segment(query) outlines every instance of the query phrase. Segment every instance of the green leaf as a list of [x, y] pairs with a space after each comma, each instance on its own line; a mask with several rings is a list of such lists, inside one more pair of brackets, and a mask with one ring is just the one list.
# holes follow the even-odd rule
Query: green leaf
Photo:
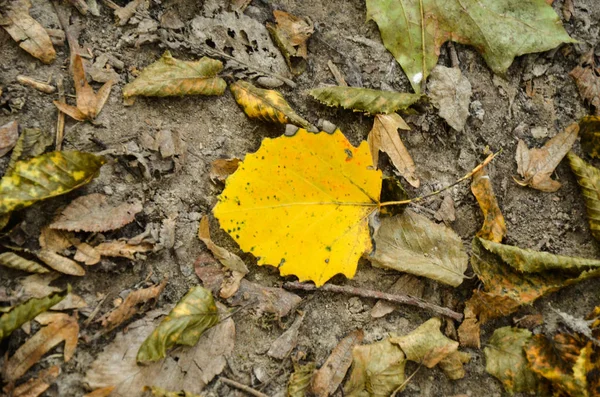
[[40, 155], [54, 142], [52, 135], [44, 132], [40, 129], [36, 128], [27, 128], [23, 129], [13, 150], [11, 156], [7, 170], [7, 173], [14, 168], [17, 161], [26, 159]]
[[386, 268], [430, 278], [456, 287], [462, 283], [468, 264], [468, 258], [460, 238], [453, 230], [443, 225], [430, 221], [425, 217], [407, 209], [403, 214], [392, 217], [381, 219], [381, 225], [375, 232], [373, 236], [376, 248], [370, 259], [374, 266]]
[[158, 97], [192, 95], [222, 95], [226, 87], [226, 82], [216, 75], [224, 68], [220, 61], [205, 57], [197, 61], [182, 61], [174, 58], [167, 50], [159, 60], [145, 68], [135, 80], [123, 87], [123, 94], [125, 98], [133, 96], [154, 96]]
[[580, 185], [586, 206], [586, 210], [588, 218], [589, 225], [593, 236], [596, 240], [600, 240], [600, 170], [594, 167], [583, 160], [572, 152], [568, 152], [567, 157], [570, 167], [575, 174], [579, 185]]
[[421, 91], [421, 83], [425, 81], [433, 67], [437, 64], [441, 46], [449, 40], [474, 46], [482, 55], [491, 69], [496, 73], [501, 74], [505, 73], [515, 57], [523, 54], [549, 50], [563, 43], [575, 42], [565, 31], [558, 16], [545, 0], [399, 0], [367, 0], [367, 19], [373, 19], [378, 25], [384, 45], [390, 51], [406, 73], [416, 93]]
[[107, 161], [102, 157], [88, 153], [74, 152], [52, 152], [35, 157], [29, 160], [17, 162], [13, 170], [7, 173], [0, 181], [0, 215], [29, 206], [39, 201], [67, 193], [88, 183], [99, 173], [99, 169]]
[[0, 264], [5, 266], [11, 268], [24, 271], [31, 273], [39, 273], [37, 274], [49, 273], [50, 271], [36, 262], [26, 259], [18, 255], [13, 252], [5, 252], [0, 254]]
[[502, 382], [507, 392], [511, 394], [518, 393], [530, 393], [534, 394], [538, 389], [539, 378], [534, 372], [530, 370], [524, 348], [531, 339], [532, 333], [528, 330], [506, 326], [495, 330], [487, 345], [484, 350], [486, 361], [486, 371], [491, 375], [495, 377]]
[[51, 294], [43, 298], [32, 298], [21, 304], [12, 308], [7, 312], [0, 316], [0, 341], [10, 335], [13, 331], [17, 329], [23, 324], [33, 319], [42, 312], [44, 312], [64, 299], [70, 292], [70, 285], [66, 290]]
[[415, 94], [376, 90], [364, 88], [346, 87], [325, 87], [310, 90], [309, 94], [322, 103], [328, 106], [335, 107], [341, 106], [346, 109], [351, 109], [354, 111], [365, 112], [371, 114], [386, 114], [405, 109], [412, 105], [420, 99], [421, 95]]
[[169, 314], [140, 346], [137, 356], [137, 362], [156, 361], [165, 357], [168, 349], [176, 345], [183, 345], [192, 346], [196, 344], [203, 332], [217, 324], [219, 320], [219, 314], [212, 295], [208, 290], [196, 285], [178, 303]]
[[315, 371], [316, 367], [315, 363], [311, 362], [304, 365], [299, 365], [294, 362], [294, 371], [291, 375], [288, 383], [287, 392], [287, 397], [304, 397], [309, 395], [308, 391], [314, 371]]

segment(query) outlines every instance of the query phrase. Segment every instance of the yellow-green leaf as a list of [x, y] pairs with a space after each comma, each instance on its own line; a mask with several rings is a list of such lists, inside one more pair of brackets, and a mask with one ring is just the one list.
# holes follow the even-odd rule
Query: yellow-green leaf
[[578, 182], [581, 188], [585, 203], [588, 220], [591, 232], [595, 239], [600, 240], [600, 170], [587, 163], [571, 151], [567, 155], [570, 167], [575, 174]]
[[336, 107], [340, 106], [346, 109], [352, 109], [353, 111], [364, 112], [371, 114], [377, 114], [381, 113], [386, 114], [405, 109], [421, 99], [421, 94], [402, 93], [363, 88], [334, 86], [312, 89], [309, 94], [320, 102], [328, 106]]
[[182, 61], [174, 58], [167, 50], [159, 60], [145, 68], [135, 80], [123, 87], [123, 94], [125, 98], [133, 96], [154, 96], [158, 97], [192, 95], [222, 95], [226, 87], [226, 82], [217, 75], [224, 68], [220, 61], [205, 57], [197, 61]]
[[176, 345], [194, 346], [204, 332], [218, 323], [219, 319], [219, 314], [212, 295], [209, 291], [199, 286], [195, 286], [187, 293], [161, 322], [148, 338], [142, 343], [137, 354], [137, 362], [143, 362], [156, 361], [165, 357], [168, 349]]
[[7, 267], [24, 271], [31, 273], [37, 273], [41, 274], [46, 273], [50, 271], [36, 262], [26, 259], [20, 256], [13, 252], [5, 252], [0, 254], [0, 264]]
[[[580, 128], [581, 144], [582, 150], [592, 158], [600, 158], [600, 116], [586, 116], [580, 120], [579, 124]], [[600, 97], [595, 96], [599, 102], [600, 101]]]
[[15, 146], [13, 149], [7, 169], [7, 173], [14, 168], [17, 161], [23, 160], [40, 155], [54, 142], [52, 135], [44, 132], [40, 129], [36, 128], [24, 128], [21, 133]]
[[13, 331], [17, 329], [23, 324], [31, 320], [41, 313], [44, 312], [64, 299], [70, 292], [70, 286], [66, 290], [51, 294], [43, 298], [32, 298], [21, 304], [12, 308], [7, 312], [0, 316], [0, 341], [10, 335]]
[[353, 147], [339, 129], [332, 134], [323, 132], [315, 134], [300, 129], [293, 137], [283, 136], [273, 139], [266, 138], [256, 153], [247, 155], [236, 172], [227, 179], [226, 186], [213, 211], [223, 230], [227, 231], [238, 243], [242, 250], [254, 254], [258, 259], [258, 264], [278, 266], [281, 275], [295, 275], [301, 280], [313, 280], [318, 287], [340, 272], [350, 278], [354, 276], [360, 255], [372, 248], [367, 218], [378, 208], [381, 185], [381, 172], [373, 170], [372, 161], [367, 142], [363, 141], [358, 148]]
[[293, 124], [305, 128], [310, 128], [311, 124], [296, 113], [287, 102], [280, 93], [274, 90], [261, 89], [245, 81], [238, 81], [230, 85], [230, 89], [236, 101], [242, 108], [248, 117], [265, 121], [283, 124]]
[[29, 206], [38, 201], [67, 193], [88, 183], [99, 173], [99, 169], [107, 161], [102, 157], [88, 153], [74, 152], [53, 152], [38, 156], [29, 160], [17, 162], [13, 170], [7, 173], [0, 181], [0, 215]]
[[287, 397], [304, 397], [309, 395], [308, 390], [314, 372], [316, 367], [315, 363], [311, 362], [304, 365], [299, 365], [294, 362], [294, 371], [291, 375], [288, 383], [287, 392]]

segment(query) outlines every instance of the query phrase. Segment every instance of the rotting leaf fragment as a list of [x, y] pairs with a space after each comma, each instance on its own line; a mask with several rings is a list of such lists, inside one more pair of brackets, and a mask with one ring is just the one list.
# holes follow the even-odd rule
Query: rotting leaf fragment
[[471, 184], [471, 191], [476, 198], [483, 214], [484, 221], [481, 229], [477, 232], [477, 236], [484, 239], [500, 243], [506, 233], [506, 224], [494, 193], [490, 178], [484, 168], [474, 174]]
[[273, 14], [275, 18], [276, 25], [267, 22], [266, 27], [272, 36], [285, 58], [289, 68], [293, 74], [298, 75], [303, 73], [306, 69], [307, 65], [306, 61], [308, 54], [307, 42], [314, 30], [314, 26], [309, 21], [281, 10], [274, 10]]

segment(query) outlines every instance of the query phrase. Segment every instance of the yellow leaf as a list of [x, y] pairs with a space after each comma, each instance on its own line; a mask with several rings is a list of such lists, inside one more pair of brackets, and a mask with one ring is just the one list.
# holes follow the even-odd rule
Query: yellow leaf
[[306, 120], [299, 116], [290, 106], [280, 93], [274, 90], [261, 89], [245, 81], [237, 81], [229, 86], [237, 102], [242, 108], [248, 117], [270, 122], [285, 124], [294, 124], [304, 128], [310, 128], [311, 124]]
[[353, 147], [339, 130], [331, 134], [323, 132], [315, 134], [301, 129], [294, 136], [265, 139], [256, 154], [248, 154], [235, 173], [228, 178], [226, 186], [213, 212], [223, 229], [235, 239], [243, 250], [258, 257], [258, 264], [278, 266], [281, 275], [295, 275], [301, 280], [313, 280], [318, 287], [340, 272], [350, 278], [354, 276], [358, 260], [363, 252], [372, 250], [368, 222], [369, 215], [378, 209], [381, 186], [381, 172], [373, 170], [372, 161], [367, 142], [363, 142], [358, 148]]
[[473, 175], [471, 186], [471, 191], [476, 198], [482, 211], [484, 219], [483, 225], [477, 236], [484, 239], [500, 243], [506, 233], [506, 226], [504, 218], [499, 206], [492, 186], [491, 181], [484, 167]]

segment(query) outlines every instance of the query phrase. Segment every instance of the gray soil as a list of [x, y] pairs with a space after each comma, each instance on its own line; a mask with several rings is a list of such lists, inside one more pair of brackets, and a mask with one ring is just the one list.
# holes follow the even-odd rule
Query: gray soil
[[[241, 157], [258, 149], [263, 138], [281, 136], [284, 128], [248, 120], [228, 91], [221, 97], [141, 98], [131, 107], [123, 106], [122, 87], [135, 77], [130, 73], [155, 61], [166, 48], [158, 41], [135, 47], [135, 40], [126, 40], [138, 26], [115, 27], [112, 11], [101, 4], [99, 18], [72, 13], [71, 22], [83, 26], [78, 42], [95, 54], [108, 53], [120, 59], [125, 65], [107, 103], [94, 124], [67, 120], [64, 150], [103, 151], [91, 137], [115, 150], [137, 150], [139, 135], [165, 129], [178, 130], [188, 147], [182, 169], [174, 170], [149, 160], [155, 170], [149, 180], [124, 168], [122, 162], [113, 161], [103, 167], [101, 175], [85, 188], [34, 206], [18, 214], [27, 243], [35, 246], [40, 227], [49, 223], [57, 211], [74, 198], [91, 192], [110, 193], [115, 201], [143, 199], [144, 209], [133, 223], [118, 231], [106, 234], [110, 237], [132, 236], [144, 230], [144, 225], [176, 215], [176, 248], [148, 255], [143, 261], [108, 260], [88, 269], [85, 278], [62, 276], [56, 285], [70, 284], [95, 309], [101, 296], [108, 296], [99, 314], [109, 311], [114, 298], [148, 278], [157, 282], [167, 275], [170, 281], [157, 306], [177, 302], [190, 287], [200, 283], [193, 270], [194, 261], [206, 249], [196, 236], [200, 214], [209, 214], [222, 188], [209, 180], [210, 163], [217, 158]], [[600, 248], [590, 235], [580, 191], [567, 164], [559, 165], [554, 175], [564, 186], [555, 193], [545, 193], [517, 185], [511, 178], [516, 174], [515, 152], [518, 139], [523, 139], [530, 147], [537, 146], [589, 112], [569, 74], [582, 54], [598, 44], [600, 37], [600, 8], [595, 0], [575, 0], [575, 13], [564, 27], [579, 43], [541, 54], [526, 55], [515, 60], [505, 78], [495, 77], [474, 48], [456, 45], [461, 70], [473, 86], [473, 108], [464, 132], [458, 133], [447, 126], [432, 107], [423, 104], [418, 113], [405, 117], [413, 129], [402, 136], [417, 165], [422, 188], [408, 190], [412, 196], [422, 195], [456, 181], [484, 158], [484, 148], [502, 152], [488, 169], [508, 227], [506, 243], [566, 255], [599, 258]], [[276, 8], [311, 18], [317, 28], [309, 43], [308, 71], [294, 79], [299, 86], [278, 88], [296, 111], [314, 123], [323, 118], [337, 125], [354, 144], [366, 139], [373, 118], [322, 106], [310, 98], [305, 91], [320, 84], [336, 84], [326, 64], [330, 59], [340, 68], [350, 85], [410, 92], [408, 80], [382, 44], [376, 24], [365, 21], [366, 6], [363, 0], [329, 1], [255, 0], [245, 14], [263, 24]], [[385, 338], [388, 333], [406, 334], [431, 317], [431, 313], [405, 306], [382, 318], [372, 320], [369, 311], [376, 301], [323, 292], [305, 295], [301, 309], [307, 313], [300, 331], [299, 348], [320, 366], [339, 340], [353, 330], [363, 327], [367, 344]], [[57, 61], [45, 66], [20, 49], [4, 31], [0, 31], [0, 82], [6, 102], [0, 110], [0, 125], [16, 119], [22, 127], [35, 127], [54, 132], [57, 112], [51, 101], [57, 98], [19, 85], [15, 79], [19, 73], [42, 79], [63, 75], [68, 93], [74, 93], [68, 73], [68, 47], [57, 47]], [[223, 375], [249, 385], [258, 384], [253, 373], [262, 371], [273, 378], [263, 393], [281, 396], [293, 367], [289, 359], [283, 362], [269, 358], [265, 352], [296, 315], [280, 320], [253, 315], [251, 306], [234, 315], [237, 334], [235, 348]], [[419, 369], [402, 396], [503, 395], [502, 384], [487, 374], [482, 350], [467, 349], [473, 356], [464, 379], [450, 382], [439, 369]], [[513, 319], [532, 313], [544, 313], [546, 332], [556, 328], [556, 316], [549, 306], [582, 317], [598, 304], [598, 280], [591, 280], [560, 290], [511, 316], [488, 323], [482, 330], [483, 346], [497, 327], [512, 324]], [[84, 392], [83, 375], [94, 358], [126, 325], [92, 342], [82, 337], [73, 361], [62, 365], [62, 374], [45, 396], [81, 396]], [[467, 182], [450, 189], [458, 213], [452, 226], [467, 246], [482, 224], [482, 215]], [[177, 33], [190, 34], [190, 21], [199, 14], [210, 18], [220, 13], [217, 2], [189, 0], [152, 0], [147, 18], [158, 19], [167, 10], [175, 10], [187, 26]], [[211, 221], [214, 241], [241, 255], [250, 266], [249, 280], [267, 286], [280, 286], [284, 281], [273, 267], [257, 267], [253, 256], [240, 252], [235, 243]], [[467, 279], [459, 288], [451, 288], [425, 279], [425, 299], [461, 310], [478, 281]], [[355, 278], [349, 281], [338, 275], [332, 282], [386, 291], [400, 274], [373, 268], [362, 260]], [[33, 0], [32, 15], [47, 27], [59, 28], [53, 9], [47, 0]], [[12, 292], [25, 274], [1, 268], [0, 289]], [[205, 396], [234, 396], [243, 394], [215, 380], [204, 391]], [[28, 337], [20, 330], [0, 346], [0, 354], [11, 353]], [[441, 206], [441, 195], [414, 208], [428, 217]], [[183, 46], [170, 50], [177, 59], [198, 59], [196, 49]], [[81, 336], [93, 335], [101, 326], [95, 323], [81, 329]], [[443, 46], [439, 64], [451, 66], [447, 46]], [[547, 137], [535, 138], [531, 130], [540, 127], [547, 128]], [[62, 358], [45, 359], [33, 369], [61, 362]], [[524, 88], [531, 83], [536, 93], [530, 98]], [[561, 16], [562, 0], [555, 0], [554, 7]], [[418, 366], [409, 364], [405, 373], [411, 374]], [[8, 107], [23, 102], [22, 109]]]

